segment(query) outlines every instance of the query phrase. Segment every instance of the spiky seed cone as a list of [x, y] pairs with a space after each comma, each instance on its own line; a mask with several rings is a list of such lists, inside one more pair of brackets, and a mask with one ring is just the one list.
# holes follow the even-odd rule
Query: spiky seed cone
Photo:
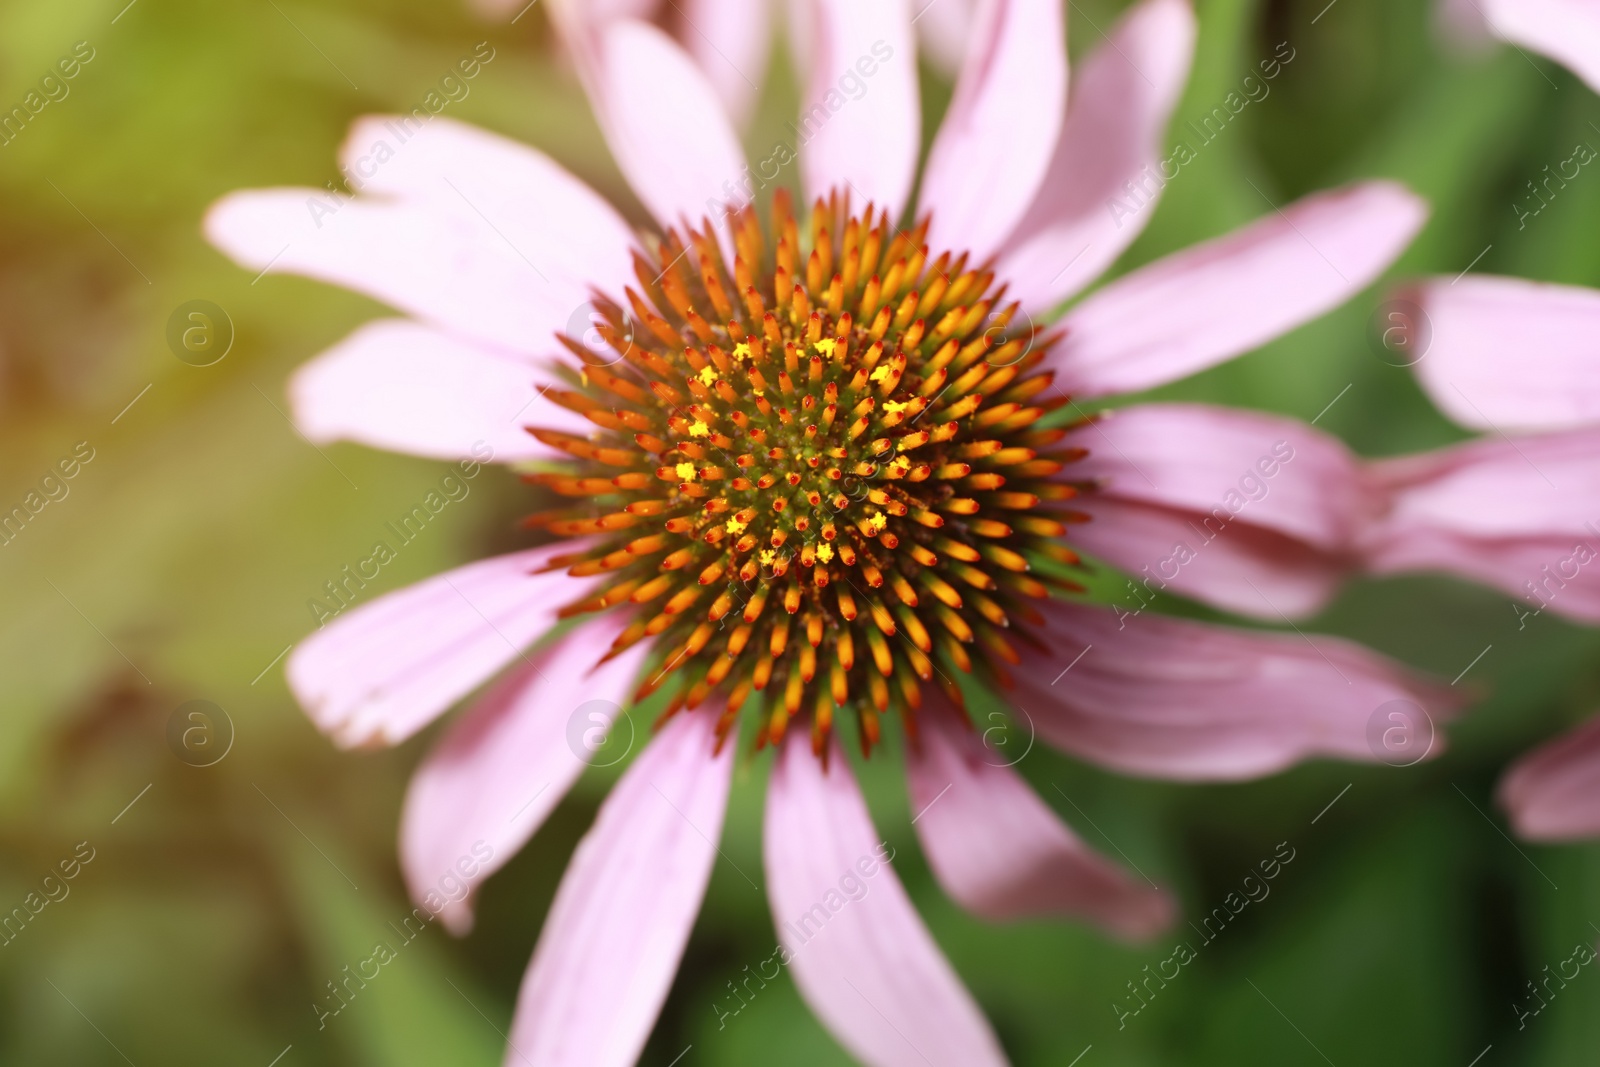
[[627, 607], [636, 613], [610, 653], [648, 639], [660, 652], [637, 696], [674, 685], [669, 713], [721, 695], [724, 735], [753, 691], [762, 695], [757, 745], [778, 741], [794, 716], [808, 710], [819, 753], [840, 709], [854, 714], [866, 752], [878, 741], [880, 716], [894, 709], [913, 735], [922, 685], [935, 682], [960, 703], [955, 674], [976, 671], [996, 678], [1017, 656], [1007, 629], [1038, 620], [1026, 602], [1065, 582], [1032, 572], [1031, 558], [1077, 561], [1059, 539], [1085, 516], [1066, 505], [1088, 485], [1057, 476], [1085, 452], [1060, 446], [1067, 430], [1037, 428], [1039, 418], [1069, 401], [1037, 367], [1059, 337], [1022, 323], [989, 269], [945, 252], [930, 262], [925, 220], [909, 233], [896, 231], [885, 212], [853, 214], [838, 195], [815, 203], [804, 240], [786, 193], [774, 197], [770, 239], [750, 206], [725, 218], [732, 268], [709, 221], [685, 239], [672, 230], [634, 260], [637, 282], [621, 302], [599, 293], [597, 330], [614, 352], [602, 361], [571, 337], [562, 340], [582, 363], [549, 398], [596, 424], [588, 439], [530, 426], [538, 440], [571, 456], [567, 470], [528, 477], [575, 502], [572, 508], [535, 513], [526, 523], [558, 537], [585, 539], [562, 563], [575, 575], [605, 575], [597, 590], [564, 610], [569, 615]]

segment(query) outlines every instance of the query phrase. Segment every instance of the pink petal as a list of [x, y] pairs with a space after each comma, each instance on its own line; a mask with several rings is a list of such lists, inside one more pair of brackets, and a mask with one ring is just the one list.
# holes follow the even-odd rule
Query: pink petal
[[[1193, 11], [1187, 0], [1142, 0], [1113, 29], [1109, 40], [1096, 46], [1078, 69], [1071, 88], [1069, 108], [1040, 191], [999, 255], [999, 276], [1011, 282], [1011, 292], [1032, 314], [1046, 313], [1107, 269], [1145, 227], [1163, 184], [1160, 163], [1169, 156], [1161, 141], [1188, 76], [1196, 31]], [[1143, 188], [1144, 206], [1130, 215], [1112, 209], [1113, 201], [1128, 199], [1127, 182]]]
[[1089, 450], [1089, 456], [1067, 469], [1074, 479], [1085, 477], [1101, 480], [1104, 495], [1189, 510], [1205, 516], [1219, 511], [1325, 548], [1344, 548], [1372, 508], [1359, 464], [1341, 441], [1297, 420], [1267, 413], [1194, 404], [1141, 404], [1119, 409], [1074, 432], [1068, 441]]
[[[482, 560], [387, 594], [344, 613], [300, 643], [287, 660], [288, 683], [315, 723], [343, 746], [399, 743], [506, 665], [554, 625], [558, 608], [580, 596], [589, 586], [559, 571], [534, 573], [553, 557], [574, 550], [569, 542]], [[410, 514], [386, 525], [382, 543], [398, 552], [432, 516], [421, 502]], [[359, 595], [360, 574], [353, 568], [341, 579], [344, 596]], [[339, 602], [325, 596], [326, 606], [337, 611]]]
[[683, 25], [680, 34], [684, 46], [694, 58], [711, 83], [733, 121], [742, 126], [749, 121], [765, 75], [771, 46], [771, 5], [763, 0], [685, 0], [682, 6]]
[[1166, 588], [1228, 610], [1276, 621], [1313, 612], [1324, 604], [1355, 559], [1354, 538], [1377, 506], [1360, 465], [1339, 440], [1295, 420], [1264, 413], [1189, 404], [1146, 404], [1118, 410], [1074, 432], [1069, 442], [1089, 450], [1089, 457], [1067, 469], [1073, 480], [1097, 479], [1101, 487], [1074, 503], [1093, 520], [1072, 530], [1071, 543], [1133, 575], [1143, 599]]
[[[634, 282], [630, 249], [638, 245], [632, 229], [604, 199], [548, 157], [529, 146], [450, 119], [423, 120], [414, 114], [394, 117], [370, 116], [356, 119], [339, 151], [341, 168], [362, 194], [416, 201], [492, 227], [502, 247], [514, 249], [520, 262], [526, 257], [555, 284], [557, 277], [575, 285], [586, 298], [591, 287], [599, 285], [620, 296], [620, 286]], [[324, 217], [325, 227], [334, 225], [332, 217]]]
[[1589, 621], [1600, 621], [1600, 567], [1592, 563], [1600, 553], [1600, 530], [1596, 530], [1594, 501], [1600, 498], [1600, 427], [1515, 438], [1490, 437], [1425, 454], [1375, 462], [1369, 470], [1373, 484], [1389, 501], [1382, 518], [1374, 522], [1363, 539], [1362, 550], [1369, 568], [1376, 573], [1428, 570], [1458, 574], [1510, 592], [1536, 608], [1547, 603], [1553, 611]]
[[1459, 424], [1477, 429], [1551, 429], [1600, 422], [1600, 291], [1510, 278], [1470, 276], [1452, 280], [1436, 279], [1399, 294], [1416, 302], [1424, 312], [1432, 332], [1430, 347], [1415, 368], [1419, 380], [1436, 405]]
[[594, 11], [593, 17], [601, 19], [630, 18], [645, 20], [651, 19], [661, 6], [661, 0], [581, 0], [585, 5]]
[[826, 196], [832, 190], [849, 195], [857, 210], [870, 201], [897, 217], [906, 203], [915, 172], [920, 142], [920, 110], [914, 39], [907, 0], [797, 0], [808, 40], [806, 86], [797, 127], [803, 185], [808, 197]]
[[1426, 219], [1425, 204], [1398, 184], [1380, 180], [1308, 197], [1233, 233], [1167, 257], [1105, 286], [1071, 311], [1063, 321], [1069, 333], [1055, 355], [1062, 388], [1079, 396], [1139, 391], [1181, 378], [1258, 346], [1334, 308], [1370, 284], [1407, 245]]
[[1600, 537], [1587, 532], [1565, 537], [1556, 535], [1495, 538], [1456, 533], [1439, 527], [1422, 524], [1409, 528], [1402, 525], [1387, 527], [1369, 562], [1373, 573], [1437, 572], [1457, 576], [1501, 590], [1519, 599], [1510, 606], [1516, 614], [1519, 630], [1545, 609], [1590, 624], [1600, 623], [1600, 570], [1593, 565], [1600, 552]]
[[1600, 12], [1591, 0], [1480, 0], [1494, 32], [1509, 41], [1535, 50], [1571, 69], [1595, 91], [1600, 93]]
[[1170, 923], [1173, 912], [1172, 900], [1159, 890], [1139, 882], [1085, 846], [975, 729], [959, 719], [942, 694], [931, 693], [918, 717], [920, 747], [907, 755], [907, 776], [916, 828], [929, 863], [947, 893], [973, 914], [996, 921], [1047, 916], [1085, 916], [1128, 938], [1148, 938]]
[[1493, 46], [1493, 41], [1485, 12], [1479, 0], [1439, 0], [1434, 10], [1435, 24], [1444, 41], [1459, 54], [1474, 58], [1481, 56]]
[[978, 0], [938, 0], [932, 3], [924, 2], [913, 17], [917, 32], [921, 57], [940, 72], [953, 78], [959, 73], [966, 53], [971, 29], [975, 19]]
[[1224, 525], [1213, 515], [1135, 502], [1112, 496], [1093, 495], [1077, 503], [1077, 509], [1092, 516], [1089, 522], [1071, 527], [1070, 545], [1129, 574], [1128, 587], [1115, 597], [1118, 608], [1134, 612], [1164, 592], [1192, 598], [1220, 609], [1273, 622], [1315, 614], [1333, 597], [1353, 568], [1349, 555], [1324, 549], [1241, 518]]
[[[628, 18], [647, 21], [653, 20], [661, 7], [661, 0], [559, 0], [557, 5], [593, 25], [620, 18]], [[561, 19], [552, 16], [552, 20], [558, 30], [563, 28]]]
[[949, 108], [929, 153], [920, 195], [921, 212], [932, 212], [929, 242], [932, 249], [968, 250], [976, 262], [988, 259], [1029, 207], [1050, 163], [1067, 105], [1067, 61], [1061, 4], [1055, 0], [985, 0], [978, 8], [963, 68]]
[[[1237, 780], [1269, 775], [1311, 756], [1331, 756], [1366, 761], [1380, 758], [1367, 741], [1368, 721], [1388, 702], [1404, 699], [1422, 707], [1437, 727], [1461, 705], [1463, 696], [1351, 642], [1326, 636], [1245, 631], [1147, 613], [1124, 616], [1097, 606], [1050, 601], [1041, 605], [1048, 621], [1044, 651], [1024, 648], [1012, 703], [1043, 740], [1077, 756], [1126, 773], [1184, 780]], [[1434, 737], [1430, 756], [1443, 748], [1442, 730]]]
[[655, 26], [630, 20], [614, 20], [592, 29], [579, 29], [573, 36], [579, 71], [585, 76], [595, 113], [615, 160], [638, 197], [662, 227], [698, 226], [706, 218], [719, 221], [726, 205], [743, 203], [744, 153], [712, 84], [681, 46]]
[[838, 741], [830, 741], [827, 771], [813, 754], [803, 731], [793, 731], [775, 760], [766, 803], [764, 842], [768, 892], [787, 965], [808, 1004], [851, 1055], [874, 1067], [927, 1066], [973, 1067], [1006, 1062], [985, 1019], [930, 935], [887, 861], [892, 855], [877, 834]]
[[552, 375], [539, 375], [527, 362], [405, 320], [381, 320], [368, 324], [297, 370], [288, 386], [295, 424], [314, 444], [345, 440], [415, 455], [448, 459], [491, 456], [499, 463], [563, 455], [537, 441], [524, 427], [532, 425], [586, 437], [596, 426], [542, 396]]
[[454, 334], [521, 355], [559, 352], [552, 335], [565, 329], [596, 286], [617, 295], [631, 276], [631, 233], [610, 207], [578, 180], [533, 149], [436, 116], [425, 125], [407, 116], [358, 120], [342, 153], [347, 176], [367, 194], [344, 200], [325, 189], [283, 189], [233, 193], [213, 206], [204, 222], [208, 239], [250, 271], [300, 274], [360, 291]]
[[521, 988], [506, 1060], [507, 1067], [631, 1067], [642, 1050], [670, 987], [708, 883], [722, 828], [733, 763], [734, 743], [713, 756], [715, 716], [685, 712], [675, 717], [647, 746], [610, 794], [564, 875]]
[[[463, 934], [472, 927], [471, 889], [517, 854], [590, 763], [581, 732], [575, 749], [572, 722], [604, 728], [630, 702], [632, 686], [648, 646], [640, 644], [591, 671], [588, 667], [607, 649], [618, 631], [617, 620], [605, 616], [575, 629], [533, 657], [533, 663], [510, 674], [471, 710], [457, 719], [421, 763], [409, 783], [401, 823], [399, 856], [413, 899], [437, 911], [453, 933]], [[641, 725], [624, 723], [622, 736]]]
[[1600, 427], [1515, 437], [1490, 436], [1431, 452], [1371, 462], [1368, 475], [1390, 499], [1387, 520], [1402, 525], [1430, 524], [1483, 538], [1583, 534], [1594, 517], [1594, 503], [1600, 496]]
[[1542, 841], [1569, 841], [1600, 836], [1600, 718], [1594, 719], [1520, 758], [1502, 782], [1498, 793], [1501, 804], [1510, 814], [1515, 831], [1524, 838]]

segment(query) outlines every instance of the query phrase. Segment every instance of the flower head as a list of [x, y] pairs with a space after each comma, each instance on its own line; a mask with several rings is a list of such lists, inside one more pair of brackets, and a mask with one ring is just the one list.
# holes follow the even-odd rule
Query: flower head
[[[355, 609], [305, 641], [288, 660], [291, 685], [317, 723], [345, 744], [401, 741], [501, 670], [505, 678], [450, 727], [413, 779], [402, 822], [401, 863], [419, 897], [476, 840], [502, 862], [529, 838], [587, 763], [569, 740], [656, 687], [673, 686], [666, 717], [608, 798], [562, 881], [523, 986], [510, 1044], [538, 1067], [632, 1062], [659, 1012], [715, 862], [740, 715], [752, 744], [775, 747], [763, 829], [768, 893], [785, 959], [806, 1000], [851, 1052], [866, 1063], [1002, 1064], [1000, 1045], [899, 885], [842, 752], [841, 734], [874, 748], [885, 711], [902, 718], [918, 839], [951, 897], [985, 918], [1082, 915], [1125, 937], [1151, 934], [1171, 917], [1168, 898], [1090, 851], [964, 718], [959, 679], [969, 674], [1014, 697], [1042, 741], [1130, 774], [1230, 780], [1274, 772], [1312, 754], [1371, 759], [1366, 722], [1385, 701], [1408, 698], [1448, 714], [1460, 697], [1345, 641], [1239, 630], [1062, 598], [1080, 547], [1158, 589], [1274, 620], [1315, 609], [1348, 569], [1371, 506], [1365, 472], [1338, 441], [1286, 418], [1193, 405], [1145, 404], [1090, 419], [1076, 403], [1167, 383], [1241, 353], [1331, 308], [1372, 281], [1408, 241], [1425, 214], [1415, 196], [1382, 181], [1306, 198], [1232, 234], [1120, 277], [1039, 328], [1129, 245], [1146, 219], [1108, 215], [1106, 201], [1137, 180], [1159, 193], [1160, 136], [1184, 81], [1195, 25], [1184, 0], [1141, 0], [1078, 69], [1070, 112], [1059, 2], [984, 4], [948, 114], [923, 166], [913, 229], [898, 228], [918, 169], [920, 123], [911, 9], [905, 0], [806, 0], [804, 142], [797, 157], [808, 210], [735, 188], [744, 154], [707, 78], [662, 31], [631, 20], [563, 25], [613, 156], [659, 227], [642, 238], [583, 185], [542, 155], [441, 119], [409, 136], [333, 219], [306, 213], [306, 191], [235, 195], [213, 209], [208, 232], [252, 270], [294, 270], [362, 289], [413, 316], [366, 327], [298, 372], [290, 388], [302, 432], [440, 456], [539, 462], [527, 476], [561, 501], [529, 519], [553, 543], [472, 564]], [[813, 907], [849, 868], [877, 879], [871, 892], [819, 925]], [[393, 124], [361, 122], [345, 152], [369, 160]], [[871, 86], [855, 100], [837, 88], [871, 68]], [[472, 917], [464, 899], [442, 912], [458, 930]], [[579, 361], [551, 370], [556, 338]]]
[[579, 504], [531, 516], [528, 525], [586, 543], [567, 560], [572, 574], [604, 578], [569, 614], [640, 607], [611, 651], [652, 640], [666, 666], [640, 688], [639, 699], [672, 678], [681, 704], [694, 709], [714, 691], [724, 693], [723, 732], [754, 691], [763, 693], [758, 743], [777, 742], [800, 711], [810, 711], [815, 749], [821, 753], [836, 713], [855, 718], [867, 749], [878, 740], [880, 714], [920, 707], [922, 687], [941, 677], [952, 700], [962, 700], [951, 678], [986, 667], [990, 654], [1015, 661], [1013, 643], [1033, 613], [1022, 604], [1048, 594], [1028, 556], [1077, 561], [1059, 541], [1078, 512], [1059, 510], [1079, 489], [1056, 477], [1084, 453], [1061, 445], [1066, 429], [1039, 430], [1036, 420], [1067, 402], [1040, 368], [1054, 340], [1029, 326], [1012, 329], [1018, 306], [996, 307], [994, 275], [946, 252], [929, 262], [922, 227], [897, 233], [883, 211], [848, 212], [846, 196], [818, 202], [803, 225], [780, 193], [770, 234], [748, 207], [731, 219], [736, 253], [728, 264], [709, 224], [683, 238], [670, 231], [650, 254], [641, 253], [627, 303], [643, 320], [633, 329], [620, 301], [603, 300], [601, 333], [626, 355], [627, 369], [590, 369], [588, 388], [550, 391], [549, 398], [603, 428], [587, 437], [532, 426], [535, 438], [570, 457], [565, 470], [532, 478]]

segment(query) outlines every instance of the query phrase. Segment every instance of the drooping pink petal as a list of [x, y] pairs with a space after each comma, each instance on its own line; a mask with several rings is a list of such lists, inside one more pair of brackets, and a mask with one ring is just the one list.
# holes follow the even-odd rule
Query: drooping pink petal
[[[456, 720], [416, 770], [409, 784], [401, 821], [399, 857], [413, 900], [436, 910], [453, 933], [465, 933], [472, 924], [472, 892], [480, 881], [509, 861], [542, 824], [590, 762], [587, 731], [607, 729], [631, 698], [631, 688], [648, 646], [639, 644], [595, 669], [589, 669], [618, 633], [615, 621], [603, 617], [573, 630], [533, 656], [533, 663], [511, 673], [469, 711]], [[643, 727], [636, 723], [621, 723], [622, 738]]]
[[1516, 598], [1510, 605], [1520, 630], [1545, 610], [1589, 624], [1600, 623], [1600, 571], [1593, 562], [1600, 554], [1600, 537], [1588, 531], [1563, 537], [1559, 534], [1498, 537], [1463, 534], [1426, 522], [1411, 524], [1400, 522], [1384, 526], [1370, 556], [1370, 570], [1377, 574], [1424, 572], [1448, 574], [1500, 590]]
[[948, 894], [973, 914], [998, 921], [1046, 916], [1084, 916], [1127, 938], [1149, 937], [1170, 923], [1174, 905], [1165, 893], [1136, 879], [1085, 846], [974, 728], [961, 721], [940, 692], [930, 690], [918, 718], [920, 745], [907, 755], [907, 777], [918, 836], [933, 871]]
[[1600, 490], [1600, 427], [1509, 437], [1492, 435], [1434, 451], [1372, 462], [1368, 471], [1381, 491], [1390, 495], [1387, 513], [1390, 521], [1412, 524], [1431, 522], [1458, 532], [1484, 537], [1516, 537], [1532, 535], [1574, 535], [1585, 532], [1595, 517], [1594, 503]]
[[1338, 439], [1295, 420], [1265, 413], [1190, 404], [1145, 404], [1118, 410], [1074, 431], [1068, 442], [1089, 450], [1089, 457], [1067, 468], [1072, 480], [1097, 480], [1099, 488], [1073, 502], [1092, 519], [1073, 530], [1072, 544], [1132, 574], [1143, 597], [1165, 588], [1232, 611], [1272, 620], [1312, 613], [1324, 603], [1356, 560], [1355, 538], [1377, 506], [1358, 461]]
[[[1149, 222], [1164, 182], [1161, 164], [1168, 157], [1161, 140], [1187, 79], [1196, 31], [1193, 11], [1187, 0], [1142, 0], [1119, 21], [1106, 42], [1097, 45], [1077, 70], [1071, 86], [1068, 111], [1048, 169], [1036, 198], [999, 253], [999, 274], [1011, 283], [1011, 292], [1031, 314], [1043, 314], [1085, 286], [1113, 263]], [[1133, 212], [1117, 210], [1116, 203], [1130, 203], [1129, 182], [1138, 191]]]
[[1094, 494], [1076, 505], [1091, 521], [1072, 527], [1070, 546], [1128, 573], [1129, 586], [1117, 594], [1115, 603], [1123, 611], [1141, 611], [1164, 592], [1191, 598], [1221, 609], [1274, 622], [1316, 614], [1334, 596], [1353, 569], [1353, 553], [1321, 549], [1305, 541], [1250, 522], [1244, 516], [1224, 524], [1214, 515]]
[[645, 1043], [675, 975], [716, 859], [733, 764], [733, 743], [713, 757], [715, 716], [685, 711], [674, 718], [646, 747], [607, 798], [564, 874], [521, 988], [505, 1063], [510, 1067], [631, 1067]]
[[288, 387], [295, 425], [314, 443], [349, 440], [384, 449], [442, 459], [462, 459], [489, 449], [497, 463], [563, 455], [536, 440], [524, 427], [532, 425], [584, 436], [595, 430], [593, 423], [543, 397], [542, 391], [555, 377], [539, 374], [528, 362], [406, 320], [381, 320], [367, 324], [296, 371]]
[[915, 172], [920, 141], [920, 109], [914, 38], [907, 0], [799, 0], [797, 16], [805, 25], [806, 81], [802, 109], [796, 128], [804, 189], [808, 197], [826, 196], [833, 189], [849, 195], [857, 210], [870, 201], [896, 217], [905, 206]]
[[1600, 422], [1600, 291], [1512, 278], [1469, 276], [1453, 280], [1437, 279], [1400, 292], [1421, 307], [1431, 330], [1431, 344], [1414, 370], [1433, 403], [1459, 424], [1476, 429], [1553, 429]]
[[1600, 718], [1595, 718], [1520, 758], [1503, 780], [1498, 791], [1500, 803], [1510, 815], [1513, 828], [1521, 837], [1542, 841], [1568, 841], [1600, 836]]
[[[1102, 607], [1051, 600], [1040, 604], [1049, 626], [1041, 633], [1045, 650], [1021, 646], [1023, 662], [1012, 671], [1017, 688], [1011, 699], [1019, 718], [1033, 724], [1042, 740], [1075, 755], [1127, 773], [1183, 780], [1241, 780], [1275, 773], [1301, 760], [1319, 755], [1369, 761], [1385, 754], [1370, 747], [1366, 732], [1374, 713], [1392, 701], [1405, 700], [1421, 707], [1437, 728], [1462, 704], [1462, 693], [1426, 679], [1352, 642], [1327, 636], [1240, 630], [1158, 615], [1123, 616]], [[1442, 730], [1434, 736], [1430, 756], [1443, 748]]]
[[970, 44], [951, 103], [929, 152], [920, 194], [920, 214], [932, 212], [928, 241], [933, 249], [968, 250], [976, 262], [984, 261], [997, 249], [1033, 201], [1051, 159], [1067, 105], [1067, 57], [1061, 4], [1053, 0], [982, 0], [970, 33]]
[[1232, 517], [1285, 533], [1323, 548], [1344, 548], [1372, 508], [1359, 463], [1339, 439], [1295, 419], [1262, 412], [1198, 404], [1158, 403], [1121, 408], [1074, 432], [1067, 441], [1090, 450], [1089, 456], [1067, 468], [1073, 478], [1097, 478], [1105, 495], [1184, 509], [1220, 519]]
[[1361, 548], [1370, 570], [1381, 574], [1421, 570], [1454, 573], [1511, 592], [1537, 611], [1543, 604], [1558, 613], [1588, 621], [1600, 621], [1600, 515], [1592, 502], [1600, 498], [1600, 427], [1512, 438], [1493, 436], [1429, 453], [1375, 462], [1369, 467], [1372, 483], [1388, 500], [1383, 514], [1366, 532]]
[[766, 802], [764, 848], [769, 899], [789, 970], [809, 1006], [850, 1053], [872, 1067], [980, 1067], [1006, 1063], [986, 1020], [921, 921], [887, 859], [893, 855], [878, 837], [841, 747], [831, 740], [826, 771], [812, 752], [803, 731], [793, 731], [775, 759]]
[[[534, 573], [556, 556], [574, 550], [570, 543], [538, 548], [482, 560], [433, 577], [348, 610], [300, 643], [287, 659], [288, 684], [317, 725], [343, 747], [401, 742], [511, 661], [555, 624], [557, 609], [583, 594], [588, 585], [559, 571]], [[425, 501], [384, 528], [381, 543], [397, 553], [434, 519]], [[375, 578], [381, 562], [369, 556], [337, 579], [342, 597], [358, 597], [364, 582], [360, 574], [370, 560]], [[339, 603], [330, 596], [324, 607], [338, 611]], [[449, 502], [440, 494], [441, 509]]]
[[631, 231], [602, 199], [540, 152], [441, 117], [399, 116], [358, 120], [341, 154], [350, 183], [365, 192], [353, 198], [323, 189], [279, 189], [233, 193], [214, 204], [205, 220], [207, 239], [251, 271], [300, 274], [360, 291], [451, 333], [524, 356], [561, 352], [552, 335], [565, 329], [596, 286], [616, 293], [631, 277]]
[[1600, 11], [1591, 0], [1480, 0], [1492, 30], [1501, 37], [1539, 52], [1569, 68], [1595, 91], [1600, 93]]
[[1310, 196], [1228, 235], [1166, 257], [1116, 281], [1088, 297], [1063, 319], [1068, 334], [1053, 356], [1062, 387], [1073, 394], [1089, 396], [1138, 391], [1181, 378], [1256, 347], [1332, 309], [1369, 285], [1408, 244], [1427, 216], [1424, 202], [1394, 182], [1376, 181]]
[[639, 199], [663, 227], [698, 226], [705, 217], [719, 222], [726, 205], [744, 203], [745, 154], [711, 82], [679, 44], [651, 24], [621, 18], [595, 26], [579, 26], [569, 38], [598, 120], [616, 162]]
[[766, 70], [772, 41], [771, 4], [761, 0], [685, 0], [681, 6], [683, 23], [680, 34], [684, 46], [695, 59], [715, 89], [727, 113], [741, 127], [748, 121], [758, 97]]

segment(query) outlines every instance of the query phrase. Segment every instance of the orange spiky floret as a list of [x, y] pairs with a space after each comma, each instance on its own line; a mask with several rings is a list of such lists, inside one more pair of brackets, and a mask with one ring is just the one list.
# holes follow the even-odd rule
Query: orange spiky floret
[[854, 714], [864, 750], [878, 742], [881, 714], [894, 709], [912, 730], [923, 684], [957, 694], [952, 675], [976, 672], [992, 680], [1017, 654], [1003, 631], [1030, 618], [1027, 599], [1047, 595], [1046, 583], [1029, 574], [1033, 557], [1072, 566], [1078, 557], [1054, 540], [1083, 514], [1051, 507], [1091, 487], [1053, 479], [1085, 451], [1057, 446], [1064, 432], [1036, 428], [1037, 419], [1068, 402], [1038, 365], [1060, 335], [1016, 326], [1017, 309], [987, 270], [968, 269], [966, 255], [929, 257], [926, 220], [908, 233], [897, 231], [884, 210], [851, 215], [845, 198], [818, 199], [803, 229], [782, 191], [774, 199], [770, 241], [751, 206], [729, 213], [726, 245], [709, 222], [683, 236], [671, 230], [633, 259], [639, 287], [627, 290], [627, 307], [597, 293], [598, 331], [617, 355], [608, 365], [569, 338], [562, 341], [587, 364], [552, 399], [596, 425], [589, 438], [530, 426], [541, 442], [572, 457], [561, 473], [529, 476], [565, 500], [526, 524], [587, 542], [565, 563], [573, 574], [603, 577], [567, 615], [632, 605], [637, 614], [612, 651], [652, 638], [659, 662], [639, 696], [672, 683], [671, 712], [726, 694], [719, 730], [727, 734], [748, 698], [759, 701], [758, 744], [778, 741], [795, 716], [810, 710], [813, 743], [821, 752], [838, 709]]

